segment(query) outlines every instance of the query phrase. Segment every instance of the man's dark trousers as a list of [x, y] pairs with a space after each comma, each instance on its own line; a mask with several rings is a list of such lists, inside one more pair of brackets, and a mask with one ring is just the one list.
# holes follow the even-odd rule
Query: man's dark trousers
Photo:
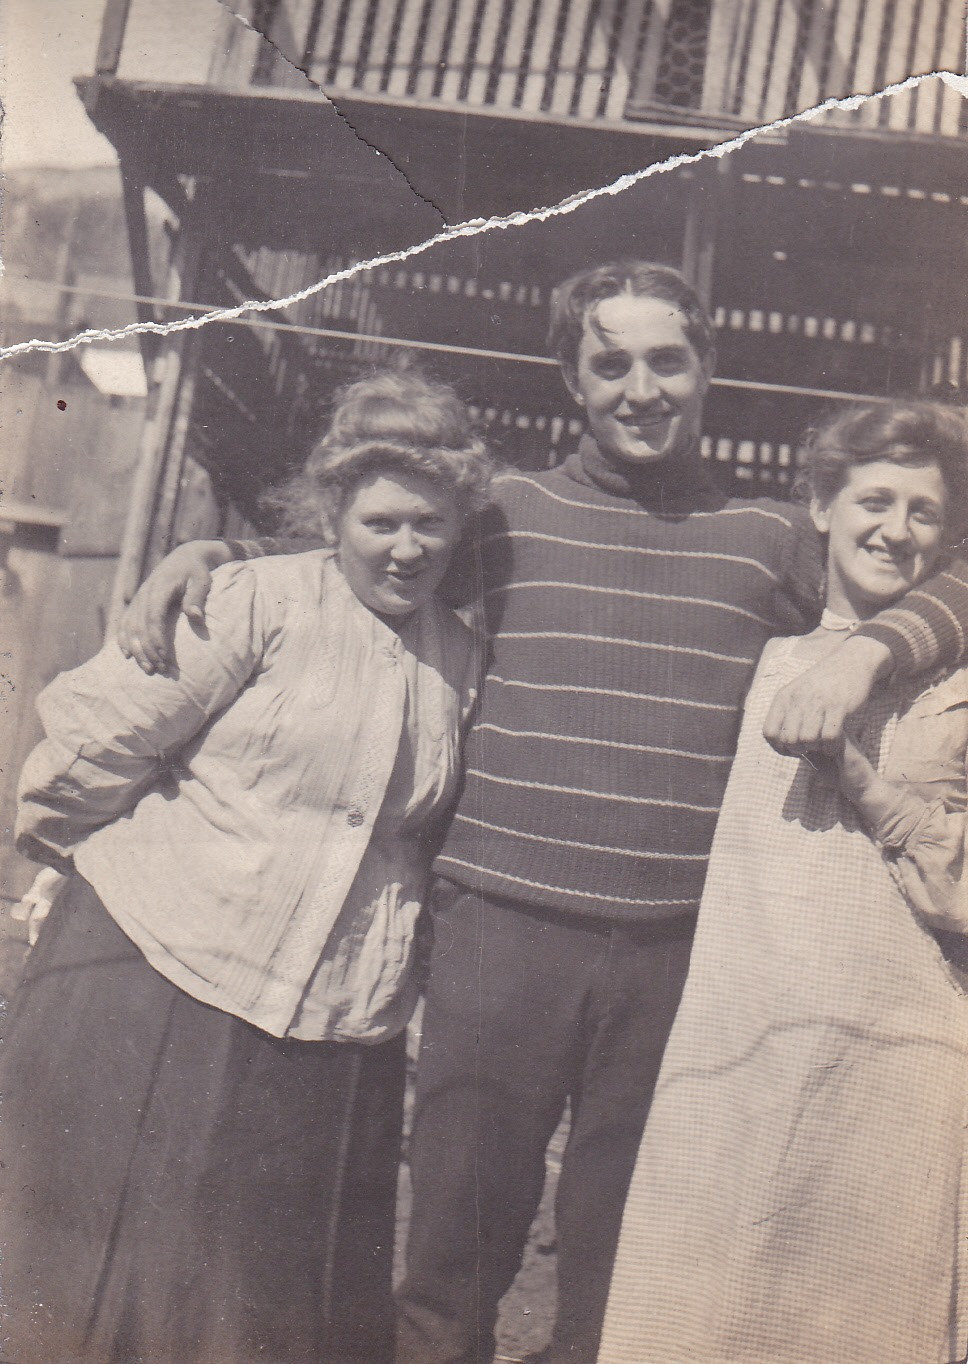
[[574, 1364], [594, 1364], [623, 1206], [661, 1059], [686, 977], [694, 920], [638, 925], [542, 911], [518, 902], [489, 899], [442, 881], [434, 898], [433, 945], [419, 1062], [410, 1157], [414, 1198], [398, 1324], [397, 1364], [479, 1364], [492, 1359], [498, 1302], [515, 1278], [544, 1184], [546, 1147], [570, 1098], [571, 1128], [556, 1200], [559, 1302], [552, 1358]]

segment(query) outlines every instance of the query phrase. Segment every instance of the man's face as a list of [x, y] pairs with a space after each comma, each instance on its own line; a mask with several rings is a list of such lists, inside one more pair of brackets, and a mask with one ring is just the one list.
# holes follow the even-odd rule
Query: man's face
[[586, 314], [575, 371], [565, 371], [565, 380], [574, 398], [586, 411], [589, 430], [606, 456], [626, 464], [647, 465], [679, 457], [691, 449], [700, 431], [703, 402], [712, 372], [712, 355], [701, 361], [686, 333], [684, 313], [667, 300], [624, 293], [603, 300]]

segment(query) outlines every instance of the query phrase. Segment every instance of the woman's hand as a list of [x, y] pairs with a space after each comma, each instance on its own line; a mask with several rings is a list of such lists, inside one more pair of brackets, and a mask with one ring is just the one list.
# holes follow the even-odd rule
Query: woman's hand
[[179, 609], [196, 625], [204, 625], [204, 608], [211, 584], [211, 570], [231, 561], [233, 556], [227, 544], [221, 541], [194, 541], [176, 548], [153, 571], [139, 589], [121, 617], [117, 641], [123, 653], [136, 661], [145, 673], [166, 672], [172, 663], [174, 628]]
[[18, 922], [26, 922], [28, 932], [28, 943], [31, 947], [36, 943], [42, 923], [48, 916], [57, 898], [67, 881], [67, 876], [52, 868], [46, 867], [39, 872], [31, 886], [21, 899], [11, 909], [11, 918]]
[[804, 756], [818, 751], [836, 759], [840, 754], [845, 722], [867, 701], [876, 682], [890, 670], [892, 659], [889, 649], [879, 641], [862, 636], [853, 636], [777, 693], [764, 725], [764, 736], [778, 752], [794, 756]]

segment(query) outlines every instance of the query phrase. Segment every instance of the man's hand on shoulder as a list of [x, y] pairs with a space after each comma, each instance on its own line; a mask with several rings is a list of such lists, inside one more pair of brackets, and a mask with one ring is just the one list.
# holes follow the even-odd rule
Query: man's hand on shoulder
[[173, 641], [175, 624], [180, 610], [196, 625], [204, 624], [204, 608], [211, 584], [212, 569], [233, 560], [234, 555], [224, 541], [193, 541], [177, 547], [150, 574], [127, 607], [120, 621], [117, 642], [126, 656], [134, 659], [145, 673], [166, 672], [173, 662]]
[[831, 757], [840, 756], [845, 722], [866, 702], [877, 682], [888, 676], [893, 666], [892, 654], [885, 644], [865, 636], [852, 636], [826, 657], [779, 691], [773, 702], [764, 725], [764, 735], [777, 751], [795, 756], [819, 752]]

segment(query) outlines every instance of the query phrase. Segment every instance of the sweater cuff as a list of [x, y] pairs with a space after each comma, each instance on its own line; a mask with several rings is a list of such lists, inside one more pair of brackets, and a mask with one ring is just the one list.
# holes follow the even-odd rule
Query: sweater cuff
[[236, 561], [244, 561], [264, 557], [304, 553], [308, 551], [326, 547], [325, 540], [321, 537], [262, 537], [256, 540], [226, 540], [225, 542]]
[[895, 626], [879, 623], [876, 619], [867, 622], [855, 632], [857, 636], [873, 639], [887, 647], [893, 659], [895, 672], [906, 675], [915, 675], [923, 669], [920, 652], [914, 640]]

